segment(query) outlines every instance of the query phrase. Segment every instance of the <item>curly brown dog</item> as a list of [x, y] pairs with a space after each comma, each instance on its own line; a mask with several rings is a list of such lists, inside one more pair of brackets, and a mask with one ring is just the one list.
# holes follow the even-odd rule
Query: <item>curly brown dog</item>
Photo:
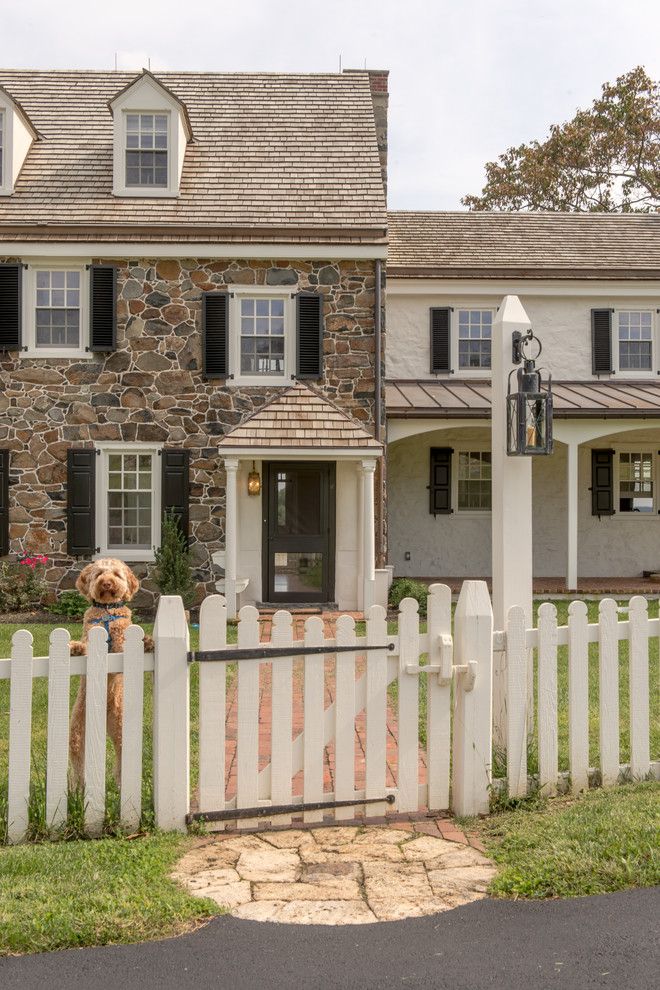
[[[87, 641], [90, 629], [100, 626], [107, 631], [109, 652], [123, 652], [125, 631], [132, 623], [132, 612], [126, 605], [135, 595], [139, 588], [139, 581], [127, 565], [119, 560], [104, 557], [86, 566], [78, 577], [76, 588], [91, 604], [84, 614], [82, 640], [70, 642], [71, 655], [85, 655], [87, 651]], [[79, 688], [72, 710], [69, 745], [74, 787], [82, 787], [84, 782], [85, 709], [86, 701], [86, 678], [81, 675]], [[118, 784], [120, 779], [123, 704], [123, 676], [119, 673], [109, 673], [108, 678], [107, 705], [107, 730], [115, 748], [115, 762], [114, 775]], [[153, 651], [153, 639], [145, 635], [145, 651]]]

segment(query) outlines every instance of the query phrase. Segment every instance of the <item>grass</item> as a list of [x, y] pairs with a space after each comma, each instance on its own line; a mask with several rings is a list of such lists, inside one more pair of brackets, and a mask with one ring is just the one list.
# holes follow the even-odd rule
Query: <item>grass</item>
[[172, 866], [188, 847], [190, 839], [170, 834], [153, 834], [136, 840], [110, 839], [19, 846], [0, 849], [0, 955], [17, 954], [113, 943], [125, 943], [172, 936], [189, 930], [220, 910], [215, 903], [191, 897], [167, 878]]
[[469, 824], [479, 831], [489, 853], [500, 869], [491, 886], [491, 894], [500, 897], [534, 899], [591, 895], [660, 884], [660, 782], [644, 782], [603, 790], [593, 790], [575, 799], [556, 799], [545, 802], [537, 798], [529, 799], [517, 807]]

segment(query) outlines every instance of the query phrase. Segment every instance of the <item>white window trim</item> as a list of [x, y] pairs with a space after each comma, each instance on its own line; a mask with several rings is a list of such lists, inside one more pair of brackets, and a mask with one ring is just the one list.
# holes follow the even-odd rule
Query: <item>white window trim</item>
[[[47, 259], [31, 259], [24, 272], [22, 298], [22, 310], [23, 350], [20, 355], [24, 358], [39, 359], [64, 358], [78, 361], [83, 360], [92, 360], [93, 356], [89, 349], [89, 297], [90, 293], [89, 272], [90, 259], [72, 259], [67, 261]], [[38, 348], [35, 343], [36, 337], [36, 272], [39, 268], [51, 271], [60, 270], [77, 270], [81, 272], [80, 287], [80, 348]]]
[[[628, 379], [629, 378], [646, 379], [657, 376], [656, 372], [658, 363], [657, 352], [657, 314], [654, 309], [647, 307], [628, 306], [614, 309], [612, 324], [612, 365], [613, 371], [617, 376]], [[619, 369], [619, 315], [623, 312], [651, 313], [651, 365], [651, 369]]]
[[[660, 448], [647, 444], [625, 444], [617, 445], [614, 449], [614, 466], [613, 475], [615, 516], [621, 519], [656, 520], [660, 518], [658, 511], [660, 504], [658, 497], [658, 468], [659, 460], [657, 452]], [[653, 509], [650, 513], [636, 512], [623, 512], [619, 509], [620, 499], [620, 453], [630, 453], [651, 454], [652, 460], [653, 502]]]
[[[299, 290], [298, 284], [287, 286], [249, 286], [232, 287], [230, 291], [229, 308], [229, 370], [234, 374], [227, 381], [227, 385], [242, 386], [290, 387], [296, 371], [296, 355], [295, 296]], [[240, 370], [240, 299], [259, 296], [284, 299], [284, 374], [280, 376], [272, 375], [243, 375]]]
[[[115, 162], [115, 195], [131, 197], [153, 197], [160, 198], [178, 196], [178, 182], [174, 180], [175, 173], [173, 167], [174, 156], [177, 152], [177, 142], [175, 138], [175, 129], [173, 125], [173, 114], [170, 108], [166, 107], [159, 109], [142, 109], [135, 107], [125, 107], [120, 112], [120, 145], [121, 171], [119, 175]], [[156, 115], [167, 116], [167, 186], [126, 186], [126, 159], [127, 145], [126, 141], [127, 129], [127, 115]]]
[[492, 377], [492, 335], [491, 339], [491, 368], [460, 368], [459, 363], [459, 312], [472, 310], [482, 312], [491, 312], [494, 322], [497, 311], [495, 307], [476, 305], [462, 305], [453, 307], [450, 315], [451, 337], [451, 367], [456, 378], [472, 378], [483, 379]]
[[[158, 453], [163, 449], [163, 444], [152, 444], [144, 442], [127, 443], [117, 442], [99, 442], [94, 445], [96, 450], [100, 451], [99, 463], [96, 474], [96, 507], [95, 518], [97, 538], [100, 550], [93, 556], [94, 560], [106, 557], [116, 558], [128, 562], [154, 562], [156, 548], [160, 546], [161, 538], [161, 474]], [[107, 547], [108, 519], [107, 494], [109, 490], [108, 481], [108, 455], [112, 453], [151, 453], [153, 457], [152, 482], [152, 549], [121, 550]]]
[[[477, 443], [470, 444], [466, 443], [454, 448], [452, 456], [452, 506], [455, 507], [454, 512], [462, 518], [467, 517], [473, 517], [477, 518], [490, 517], [492, 513], [492, 475], [491, 478], [491, 509], [460, 508], [458, 497], [459, 467], [459, 454], [469, 452], [478, 453], [491, 453], [490, 447], [484, 447]], [[492, 453], [491, 455], [491, 476], [492, 474]]]

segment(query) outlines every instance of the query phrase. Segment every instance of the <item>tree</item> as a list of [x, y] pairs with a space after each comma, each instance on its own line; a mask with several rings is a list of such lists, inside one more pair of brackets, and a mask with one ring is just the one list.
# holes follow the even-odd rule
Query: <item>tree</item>
[[590, 109], [578, 111], [571, 121], [552, 126], [547, 139], [510, 148], [495, 161], [485, 165], [487, 181], [480, 196], [468, 195], [461, 200], [470, 210], [534, 210], [588, 212], [654, 212], [660, 210], [660, 84], [649, 77], [642, 66], [616, 79], [616, 84], [604, 84], [600, 98], [595, 99]]
[[195, 582], [192, 575], [190, 559], [186, 538], [181, 529], [178, 517], [172, 512], [166, 512], [163, 517], [162, 523], [161, 546], [156, 550], [154, 578], [161, 595], [180, 595], [186, 607], [190, 607], [195, 597]]

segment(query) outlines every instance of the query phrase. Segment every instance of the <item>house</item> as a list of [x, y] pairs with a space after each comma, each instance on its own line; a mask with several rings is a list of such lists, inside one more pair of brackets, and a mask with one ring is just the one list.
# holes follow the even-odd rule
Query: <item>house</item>
[[72, 587], [80, 568], [90, 557], [112, 555], [128, 560], [143, 579], [144, 606], [151, 603], [156, 590], [150, 575], [164, 511], [175, 511], [188, 538], [201, 589], [213, 590], [212, 560], [220, 556], [230, 613], [242, 602], [337, 602], [341, 608], [361, 608], [376, 599], [376, 552], [383, 562], [381, 498], [384, 416], [382, 363], [385, 331], [383, 295], [386, 248], [387, 72], [363, 71], [311, 75], [2, 71], [0, 83], [0, 554], [37, 552], [49, 555], [46, 579], [52, 592]]
[[492, 321], [505, 294], [518, 295], [543, 346], [540, 364], [551, 375], [554, 400], [554, 453], [533, 459], [534, 576], [560, 578], [567, 589], [575, 590], [579, 578], [637, 577], [660, 566], [660, 215], [638, 215], [393, 212], [388, 213], [388, 334], [386, 403], [388, 424], [388, 557], [398, 576], [487, 577], [491, 572], [491, 521], [490, 354]]

